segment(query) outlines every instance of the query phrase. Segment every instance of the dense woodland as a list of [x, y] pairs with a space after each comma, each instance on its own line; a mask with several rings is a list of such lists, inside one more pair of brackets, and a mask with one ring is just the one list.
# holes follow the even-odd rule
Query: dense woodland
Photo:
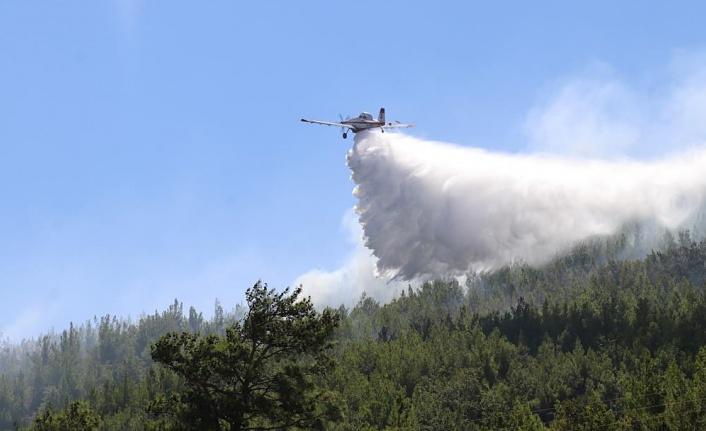
[[[270, 365], [301, 387], [309, 406], [291, 400], [261, 409], [277, 408], [281, 417], [290, 405], [317, 419], [316, 428], [332, 430], [697, 430], [706, 429], [706, 240], [695, 241], [688, 230], [662, 237], [661, 246], [640, 259], [631, 258], [643, 245], [639, 227], [629, 233], [588, 241], [544, 266], [535, 267], [519, 263], [492, 273], [471, 275], [465, 283], [439, 280], [403, 291], [387, 305], [363, 296], [356, 306], [280, 319], [285, 326], [298, 319], [305, 323], [328, 316], [331, 334], [311, 326], [295, 331], [320, 334], [311, 339], [289, 342], [303, 349], [292, 354], [313, 373], [301, 376], [291, 363]], [[110, 315], [20, 344], [4, 343], [0, 355], [0, 429], [71, 429], [125, 430], [146, 429], [268, 429], [278, 418], [251, 421], [250, 428], [230, 426], [217, 421], [209, 425], [179, 425], [180, 415], [165, 416], [163, 406], [170, 400], [193, 402], [192, 380], [178, 372], [190, 347], [204, 364], [221, 354], [218, 346], [231, 341], [247, 345], [237, 336], [255, 331], [258, 323], [245, 303], [227, 311], [217, 302], [211, 319], [175, 300], [165, 311], [142, 317], [134, 323]], [[225, 364], [235, 364], [239, 359], [223, 360], [214, 365], [217, 375]], [[277, 429], [311, 429], [302, 422]], [[269, 328], [260, 335], [280, 334], [282, 330]], [[308, 344], [320, 343], [321, 350], [307, 351]], [[222, 393], [217, 387], [207, 394]]]

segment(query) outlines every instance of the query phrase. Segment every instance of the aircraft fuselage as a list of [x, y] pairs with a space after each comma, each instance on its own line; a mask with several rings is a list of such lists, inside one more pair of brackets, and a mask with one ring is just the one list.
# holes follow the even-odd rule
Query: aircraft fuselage
[[345, 120], [340, 123], [344, 124], [349, 125], [354, 133], [364, 130], [381, 127], [384, 123], [374, 120], [359, 120]]

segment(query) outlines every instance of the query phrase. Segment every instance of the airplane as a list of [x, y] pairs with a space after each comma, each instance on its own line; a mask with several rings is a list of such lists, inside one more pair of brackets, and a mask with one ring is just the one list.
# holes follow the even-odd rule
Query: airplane
[[373, 118], [371, 114], [367, 112], [363, 112], [357, 117], [345, 119], [337, 123], [306, 119], [302, 118], [301, 121], [316, 124], [320, 124], [330, 126], [339, 126], [343, 129], [342, 137], [346, 140], [348, 133], [348, 129], [354, 133], [365, 130], [380, 128], [383, 133], [386, 128], [410, 128], [414, 126], [413, 124], [405, 124], [398, 121], [394, 123], [385, 123], [385, 108], [381, 108], [377, 120]]

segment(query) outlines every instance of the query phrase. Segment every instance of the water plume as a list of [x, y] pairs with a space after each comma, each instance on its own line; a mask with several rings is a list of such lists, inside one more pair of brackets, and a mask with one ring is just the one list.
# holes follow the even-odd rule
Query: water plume
[[706, 149], [698, 149], [653, 162], [623, 159], [611, 161], [542, 155], [508, 154], [420, 139], [400, 134], [367, 132], [358, 134], [346, 160], [356, 186], [354, 192], [359, 201], [355, 208], [364, 232], [365, 244], [377, 259], [377, 270], [380, 275], [405, 280], [464, 274], [470, 270], [491, 270], [518, 260], [534, 264], [542, 263], [574, 243], [594, 235], [610, 234], [631, 220], [648, 220], [670, 229], [676, 228], [691, 218], [702, 205], [706, 190]]

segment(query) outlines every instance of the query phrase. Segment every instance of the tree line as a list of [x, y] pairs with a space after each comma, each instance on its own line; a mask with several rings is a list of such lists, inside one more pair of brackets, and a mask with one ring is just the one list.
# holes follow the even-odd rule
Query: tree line
[[218, 303], [211, 320], [175, 301], [166, 311], [146, 316], [133, 323], [109, 315], [30, 342], [3, 346], [0, 382], [0, 429], [52, 430], [67, 426], [95, 430], [160, 429], [493, 430], [564, 430], [603, 429], [636, 430], [705, 429], [706, 420], [706, 241], [694, 241], [688, 230], [665, 239], [664, 248], [639, 259], [623, 259], [640, 238], [620, 235], [584, 243], [542, 267], [516, 263], [491, 274], [473, 274], [463, 286], [454, 280], [437, 280], [404, 290], [390, 303], [382, 304], [364, 295], [355, 306], [317, 311], [299, 289], [277, 291], [260, 282], [247, 291], [246, 303], [226, 313]]

